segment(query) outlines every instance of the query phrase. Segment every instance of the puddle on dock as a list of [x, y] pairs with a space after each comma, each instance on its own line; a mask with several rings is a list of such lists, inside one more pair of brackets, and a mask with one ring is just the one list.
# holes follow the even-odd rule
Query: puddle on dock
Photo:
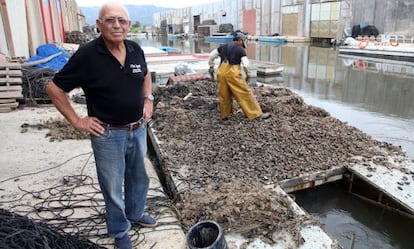
[[373, 204], [367, 202], [347, 192], [348, 184], [343, 180], [313, 188], [292, 193], [295, 197], [298, 204], [309, 213], [318, 217], [324, 226], [327, 233], [333, 238], [337, 240], [344, 249], [350, 249], [353, 240], [353, 249], [389, 249], [393, 248], [404, 249], [413, 249], [413, 234], [414, 220], [393, 212], [387, 211]]

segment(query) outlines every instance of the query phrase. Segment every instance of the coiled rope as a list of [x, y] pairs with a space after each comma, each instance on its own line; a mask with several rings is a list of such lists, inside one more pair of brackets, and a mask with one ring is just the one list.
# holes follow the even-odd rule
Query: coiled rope
[[[11, 206], [6, 210], [2, 209], [0, 213], [0, 249], [49, 249], [104, 248], [113, 245], [113, 240], [109, 239], [106, 230], [104, 201], [98, 185], [92, 177], [83, 174], [87, 161], [81, 171], [81, 175], [64, 176], [61, 182], [55, 186], [40, 190], [26, 190], [19, 185], [19, 189], [24, 193], [19, 198], [12, 200], [1, 200], [0, 204]], [[174, 212], [168, 213], [162, 206], [174, 211], [172, 201], [164, 195], [148, 196], [146, 211], [157, 218], [161, 215], [169, 220], [174, 216]], [[133, 227], [130, 236], [135, 246], [142, 243], [146, 234]], [[74, 157], [61, 164], [52, 167], [47, 170], [55, 170], [70, 161], [81, 156], [88, 156], [87, 162], [91, 157], [92, 153], [86, 153]], [[26, 176], [44, 173], [46, 169], [35, 173], [13, 177], [0, 181], [0, 183]], [[158, 230], [163, 229], [161, 225], [175, 225], [182, 226], [177, 222], [159, 222]], [[175, 230], [179, 228], [168, 226], [164, 230]], [[151, 189], [150, 193], [156, 193], [159, 189]]]

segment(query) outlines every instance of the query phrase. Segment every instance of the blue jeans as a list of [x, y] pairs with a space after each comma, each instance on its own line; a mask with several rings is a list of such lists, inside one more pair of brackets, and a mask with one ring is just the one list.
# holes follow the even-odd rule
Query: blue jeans
[[91, 141], [96, 163], [97, 174], [99, 183], [105, 202], [107, 229], [110, 237], [120, 238], [128, 232], [131, 227], [130, 221], [136, 221], [140, 219], [144, 212], [149, 184], [149, 179], [145, 169], [145, 164], [144, 160], [147, 152], [146, 129], [145, 124], [137, 129], [132, 131], [126, 130], [120, 130], [106, 129], [104, 133], [98, 137], [92, 136]]

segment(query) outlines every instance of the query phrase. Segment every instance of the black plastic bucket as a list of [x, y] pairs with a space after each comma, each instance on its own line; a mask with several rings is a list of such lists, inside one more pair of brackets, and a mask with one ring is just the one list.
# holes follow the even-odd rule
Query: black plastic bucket
[[228, 247], [224, 237], [223, 229], [216, 222], [209, 220], [204, 220], [206, 221], [201, 221], [191, 227], [187, 233], [187, 244], [189, 249], [228, 249]]

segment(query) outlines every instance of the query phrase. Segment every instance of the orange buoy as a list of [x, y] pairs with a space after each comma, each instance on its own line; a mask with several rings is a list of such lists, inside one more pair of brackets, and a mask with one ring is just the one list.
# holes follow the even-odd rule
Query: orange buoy
[[395, 42], [390, 42], [390, 45], [395, 47], [399, 45], [399, 42], [397, 41]]
[[356, 63], [356, 67], [360, 69], [364, 70], [368, 67], [368, 63], [365, 61], [361, 60], [357, 60]]
[[368, 46], [369, 42], [368, 40], [363, 40], [359, 42], [359, 48], [362, 49], [366, 48]]

